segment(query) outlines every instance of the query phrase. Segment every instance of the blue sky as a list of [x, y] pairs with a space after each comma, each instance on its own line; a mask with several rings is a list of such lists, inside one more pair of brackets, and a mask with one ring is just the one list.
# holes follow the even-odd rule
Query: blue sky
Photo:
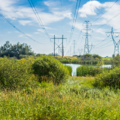
[[[114, 45], [110, 35], [105, 41], [103, 41], [107, 36], [106, 32], [110, 31], [112, 26], [114, 29], [114, 31], [120, 31], [120, 3], [119, 1], [115, 3], [115, 1], [111, 0], [101, 0], [97, 1], [91, 0], [81, 0], [81, 5], [79, 9], [78, 15], [74, 30], [73, 35], [71, 39], [69, 39], [70, 37], [73, 20], [74, 12], [75, 12], [76, 0], [32, 0], [44, 25], [51, 39], [52, 37], [53, 39], [53, 35], [56, 35], [56, 37], [62, 37], [63, 34], [65, 38], [68, 38], [64, 42], [65, 51], [65, 55], [70, 55], [70, 47], [71, 49], [71, 56], [73, 52], [73, 40], [76, 40], [76, 46], [75, 48], [76, 54], [80, 54], [78, 49], [84, 49], [85, 40], [84, 33], [85, 35], [84, 27], [85, 29], [85, 24], [84, 24], [86, 20], [90, 21], [90, 28], [92, 29], [90, 33], [92, 37], [89, 37], [89, 45], [93, 44], [94, 46], [92, 50], [91, 51], [92, 54], [98, 54], [102, 56], [111, 56], [114, 52]], [[32, 47], [32, 49], [35, 53], [48, 54], [53, 52], [53, 42], [50, 42], [50, 40], [46, 35], [44, 31], [39, 25], [37, 21], [36, 17], [31, 8], [29, 4], [28, 0], [0, 0], [0, 13], [8, 20], [18, 28], [29, 36], [43, 44], [39, 44], [27, 38], [22, 34], [20, 33], [6, 22], [1, 16], [0, 19], [0, 44], [3, 45], [6, 41], [10, 41], [12, 44], [16, 44], [18, 42], [22, 43], [26, 43]], [[62, 43], [61, 42], [60, 40], [56, 40], [57, 45], [58, 44]], [[118, 38], [115, 38], [116, 42], [120, 39], [120, 37], [116, 37]], [[60, 50], [56, 50], [57, 53]]]

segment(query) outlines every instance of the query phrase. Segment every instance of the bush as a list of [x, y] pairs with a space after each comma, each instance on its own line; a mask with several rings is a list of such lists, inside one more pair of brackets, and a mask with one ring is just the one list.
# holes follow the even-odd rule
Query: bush
[[35, 76], [31, 74], [31, 64], [32, 66], [33, 59], [30, 60], [30, 58], [27, 60], [23, 59], [19, 60], [4, 58], [0, 58], [0, 83], [2, 87], [9, 89], [23, 88], [25, 87], [34, 86], [35, 81], [33, 80], [35, 80]]
[[72, 74], [72, 67], [70, 66], [65, 66], [68, 70], [69, 72], [70, 77]]
[[87, 66], [81, 66], [77, 68], [77, 76], [84, 76], [88, 75], [95, 76], [97, 74], [98, 74], [102, 72], [102, 69], [96, 67], [92, 67], [91, 65], [91, 67]]
[[120, 55], [119, 54], [115, 56], [111, 61], [113, 67], [119, 66], [120, 64]]
[[48, 79], [52, 80], [55, 84], [59, 84], [59, 83], [64, 81], [68, 76], [69, 73], [67, 68], [61, 63], [57, 60], [50, 56], [41, 56], [43, 57], [39, 57], [37, 58], [32, 66], [33, 70], [33, 73], [38, 76], [40, 82], [42, 81], [42, 77], [44, 76], [48, 77]]
[[98, 77], [95, 78], [95, 82], [94, 85], [97, 86], [104, 87], [105, 86], [116, 87], [120, 87], [120, 67], [116, 67], [115, 69], [108, 71], [106, 71], [96, 76]]

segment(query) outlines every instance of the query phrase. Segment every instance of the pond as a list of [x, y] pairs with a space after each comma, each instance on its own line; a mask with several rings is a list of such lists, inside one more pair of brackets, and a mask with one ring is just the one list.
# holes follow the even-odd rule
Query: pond
[[[77, 64], [63, 64], [65, 65], [73, 67], [72, 68], [72, 76], [76, 76], [76, 71], [77, 67], [81, 66], [83, 65]], [[103, 68], [104, 67], [110, 68], [112, 65], [102, 65], [101, 67]], [[92, 66], [93, 66], [93, 65], [92, 64]], [[95, 67], [96, 67], [96, 66], [95, 65]]]

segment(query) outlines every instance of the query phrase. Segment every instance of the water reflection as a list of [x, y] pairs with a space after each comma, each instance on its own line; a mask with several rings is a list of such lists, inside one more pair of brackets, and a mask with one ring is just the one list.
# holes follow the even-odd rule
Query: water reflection
[[[73, 67], [72, 68], [72, 76], [76, 76], [76, 71], [77, 67], [81, 66], [83, 65], [77, 64], [63, 64], [65, 65]], [[101, 68], [105, 67], [109, 68], [113, 65], [102, 65]], [[96, 66], [95, 65], [95, 67], [96, 67]]]

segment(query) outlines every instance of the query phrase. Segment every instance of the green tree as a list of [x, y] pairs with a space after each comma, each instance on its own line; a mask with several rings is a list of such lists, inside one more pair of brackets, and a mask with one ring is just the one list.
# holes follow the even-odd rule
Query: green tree
[[96, 59], [102, 59], [102, 57], [96, 54], [93, 54], [93, 58]]
[[9, 43], [11, 42], [7, 41], [4, 45], [0, 47], [0, 56], [3, 57], [4, 56], [15, 57], [19, 58], [20, 55], [34, 55], [34, 53], [31, 49], [31, 47], [24, 43], [22, 44], [21, 45], [18, 41], [18, 43], [13, 45]]
[[112, 60], [112, 63], [113, 67], [119, 66], [120, 64], [120, 55], [118, 54], [115, 56], [114, 57]]

